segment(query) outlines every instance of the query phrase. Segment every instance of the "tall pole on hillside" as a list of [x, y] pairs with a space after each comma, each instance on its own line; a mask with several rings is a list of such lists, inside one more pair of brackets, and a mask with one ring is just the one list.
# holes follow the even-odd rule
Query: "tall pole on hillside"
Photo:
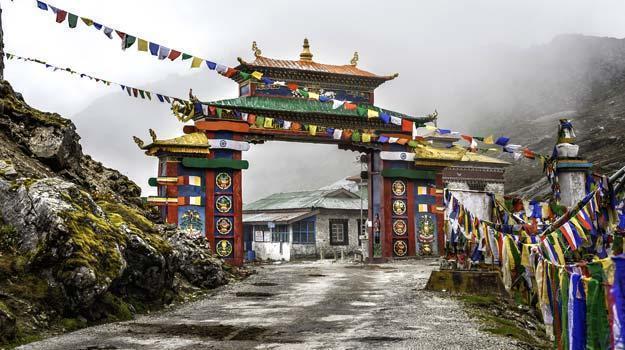
[[2, 10], [0, 5], [0, 80], [4, 80], [4, 43], [3, 39], [2, 20]]

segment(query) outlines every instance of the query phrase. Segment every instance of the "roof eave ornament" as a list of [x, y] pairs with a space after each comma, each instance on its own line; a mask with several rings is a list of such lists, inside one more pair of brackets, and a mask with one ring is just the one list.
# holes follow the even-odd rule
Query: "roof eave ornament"
[[355, 51], [353, 56], [351, 60], [350, 59], [350, 64], [355, 67], [357, 64], [359, 59], [359, 55], [357, 51]]
[[303, 50], [301, 54], [300, 52], [300, 61], [303, 61], [312, 62], [312, 59], [313, 55], [310, 51], [309, 41], [306, 37], [304, 40], [303, 46]]
[[262, 55], [262, 51], [259, 48], [256, 41], [253, 41], [252, 44], [252, 50], [254, 54], [255, 57], [260, 57]]

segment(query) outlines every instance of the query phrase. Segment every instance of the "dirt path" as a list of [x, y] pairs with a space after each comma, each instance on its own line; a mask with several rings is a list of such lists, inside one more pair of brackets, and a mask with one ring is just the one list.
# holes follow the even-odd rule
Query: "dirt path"
[[517, 349], [513, 341], [479, 331], [476, 322], [468, 320], [458, 301], [422, 290], [432, 268], [427, 261], [411, 261], [381, 265], [363, 266], [325, 262], [298, 263], [258, 267], [259, 273], [244, 281], [221, 288], [210, 297], [158, 315], [142, 316], [133, 321], [93, 327], [24, 346], [19, 349], [307, 349]]

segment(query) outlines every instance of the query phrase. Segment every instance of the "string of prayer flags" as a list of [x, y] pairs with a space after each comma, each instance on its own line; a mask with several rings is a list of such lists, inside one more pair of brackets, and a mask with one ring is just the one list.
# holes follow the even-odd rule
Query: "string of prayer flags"
[[159, 102], [164, 103], [166, 102], [171, 104], [172, 100], [178, 100], [183, 101], [183, 99], [164, 95], [142, 89], [135, 88], [127, 85], [128, 84], [121, 84], [97, 77], [92, 76], [87, 74], [78, 72], [70, 68], [62, 68], [46, 62], [42, 60], [16, 55], [5, 51], [4, 55], [9, 61], [14, 59], [20, 61], [36, 63], [42, 65], [46, 68], [55, 71], [62, 71], [71, 75], [77, 75], [81, 78], [86, 78], [109, 87], [111, 84], [119, 86], [122, 90], [127, 92], [128, 96], [133, 97], [151, 100], [152, 94], [156, 95]]

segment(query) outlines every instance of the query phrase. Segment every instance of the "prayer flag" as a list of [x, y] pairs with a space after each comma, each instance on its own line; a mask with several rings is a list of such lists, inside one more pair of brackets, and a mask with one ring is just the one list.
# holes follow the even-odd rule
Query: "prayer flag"
[[305, 98], [308, 98], [309, 95], [307, 91], [303, 89], [299, 88], [296, 91], [298, 94]]
[[160, 102], [164, 102], [164, 99], [162, 95], [158, 94], [156, 94], [157, 97]]
[[379, 117], [381, 121], [385, 124], [388, 124], [390, 121], [390, 115], [389, 115], [386, 113], [382, 112]]
[[566, 240], [572, 251], [577, 250], [581, 246], [582, 242], [581, 237], [577, 233], [575, 229], [570, 222], [566, 222], [558, 229]]
[[274, 119], [272, 118], [266, 117], [263, 124], [264, 128], [271, 128], [275, 127], [273, 125]]
[[242, 71], [239, 71], [238, 73], [240, 77], [244, 80], [246, 80], [250, 78], [250, 74]]
[[169, 96], [163, 96], [163, 98], [164, 98], [166, 102], [171, 104], [171, 101]]
[[145, 94], [143, 90], [138, 90], [139, 93], [142, 99], [145, 99]]
[[398, 144], [404, 145], [408, 143], [409, 139], [407, 138], [399, 138], [397, 141]]
[[535, 159], [535, 153], [529, 149], [528, 148], [524, 148], [523, 150], [523, 154], [526, 158], [531, 159]]
[[493, 135], [490, 135], [486, 137], [483, 142], [486, 144], [494, 144], [494, 140]]
[[216, 71], [222, 74], [226, 73], [228, 71], [228, 67], [224, 65], [220, 64], [217, 64], [216, 67]]
[[495, 144], [502, 146], [506, 146], [508, 144], [509, 140], [509, 138], [505, 137], [499, 137], [495, 142]]
[[383, 143], [387, 143], [389, 141], [389, 137], [382, 135], [380, 135], [378, 139], [378, 142]]
[[93, 22], [93, 26], [94, 26], [96, 30], [101, 30], [102, 26], [102, 25], [96, 22]]
[[151, 55], [156, 56], [158, 55], [159, 49], [159, 45], [155, 43], [150, 42], [149, 44], [149, 48]]
[[199, 68], [202, 62], [202, 59], [195, 57], [193, 57], [192, 61], [191, 68]]
[[324, 95], [320, 95], [319, 97], [319, 101], [322, 102], [326, 102], [330, 101], [330, 98]]
[[148, 43], [146, 40], [139, 38], [138, 41], [138, 51], [148, 52]]
[[131, 88], [130, 87], [126, 87], [126, 90], [129, 96], [131, 96]]
[[309, 134], [313, 136], [315, 136], [317, 128], [317, 126], [315, 125], [309, 125]]
[[320, 95], [317, 93], [312, 92], [308, 92], [308, 98], [314, 100], [319, 100]]
[[379, 112], [375, 110], [369, 109], [367, 111], [367, 117], [370, 118], [378, 118], [379, 116]]
[[291, 121], [284, 121], [283, 125], [283, 129], [287, 130], [291, 129], [292, 123]]
[[[214, 62], [212, 62], [207, 60], [205, 61], [207, 66], [210, 70], [214, 70], [216, 69], [216, 65], [218, 65]], [[185, 59], [183, 53], [183, 60]]]
[[48, 8], [47, 4], [41, 1], [37, 1], [37, 5], [39, 9], [46, 11], [48, 10]]
[[181, 54], [181, 52], [172, 49], [169, 54], [168, 57], [171, 61], [173, 61], [178, 58]]
[[402, 131], [412, 133], [413, 131], [414, 122], [406, 119], [402, 119]]
[[351, 138], [353, 142], [360, 142], [361, 140], [361, 135], [359, 131], [358, 130], [354, 130], [351, 135]]
[[334, 99], [332, 101], [333, 106], [331, 107], [334, 109], [336, 109], [344, 105], [345, 101], [342, 101]]
[[170, 53], [170, 49], [164, 46], [160, 46], [158, 54], [158, 58], [159, 60], [163, 60], [168, 57]]
[[371, 136], [373, 136], [369, 133], [363, 133], [361, 137], [363, 143], [364, 142], [371, 142]]
[[340, 129], [335, 129], [333, 133], [333, 139], [340, 140], [342, 135], [342, 130]]
[[227, 71], [223, 75], [230, 78], [232, 77], [239, 72], [238, 70], [228, 67]]
[[122, 40], [122, 49], [124, 50], [132, 46], [134, 43], [136, 39], [137, 38], [133, 36], [128, 34], [125, 34], [123, 39]]
[[343, 107], [344, 105], [344, 109], [349, 110], [353, 110], [357, 109], [358, 106], [355, 104], [348, 102], [344, 102]]
[[389, 143], [397, 143], [399, 139], [400, 138], [394, 137], [389, 137]]
[[194, 56], [184, 53], [182, 55], [182, 60], [186, 60], [191, 58]]
[[255, 71], [251, 73], [251, 76], [257, 80], [261, 80], [261, 79], [263, 75], [263, 73], [256, 71]]
[[93, 24], [93, 20], [89, 19], [90, 18], [81, 17], [81, 19], [85, 25], [90, 26], [94, 25]]
[[135, 98], [138, 97], [138, 90], [136, 88], [132, 88], [133, 94]]
[[295, 83], [288, 83], [287, 86], [290, 90], [294, 91], [298, 90], [298, 85]]
[[151, 100], [151, 93], [149, 91], [145, 91], [145, 93], [148, 99]]
[[402, 124], [402, 122], [401, 118], [394, 116], [390, 116], [390, 122], [393, 124], [401, 126]]
[[58, 23], [62, 23], [65, 19], [67, 15], [67, 12], [63, 10], [58, 9], [56, 13], [56, 22]]

